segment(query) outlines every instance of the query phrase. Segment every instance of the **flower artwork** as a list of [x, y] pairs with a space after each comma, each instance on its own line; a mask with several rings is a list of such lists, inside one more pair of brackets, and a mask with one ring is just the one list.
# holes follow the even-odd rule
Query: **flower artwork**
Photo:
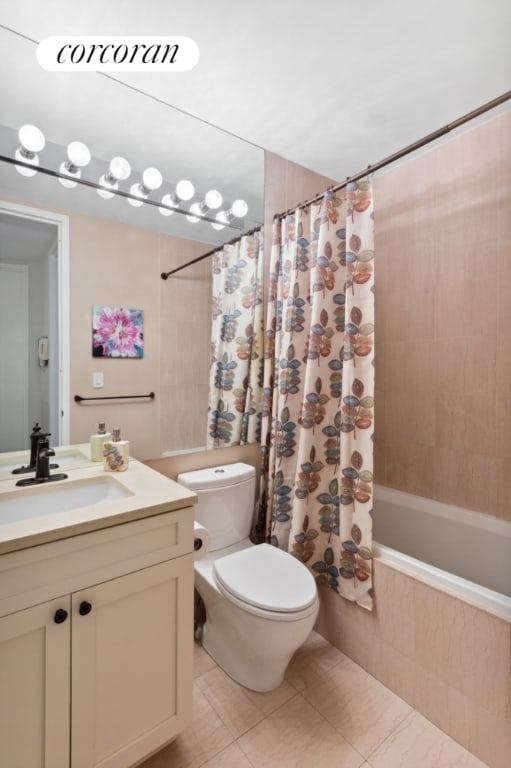
[[93, 330], [92, 347], [92, 357], [125, 358], [143, 358], [143, 310], [118, 308], [99, 306], [93, 306], [92, 311]]

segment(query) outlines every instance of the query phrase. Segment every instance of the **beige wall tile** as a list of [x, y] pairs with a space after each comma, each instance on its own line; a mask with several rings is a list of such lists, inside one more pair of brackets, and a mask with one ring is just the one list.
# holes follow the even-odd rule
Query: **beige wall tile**
[[414, 441], [411, 440], [405, 444], [394, 440], [393, 435], [389, 435], [385, 442], [386, 450], [387, 485], [393, 488], [400, 489], [419, 496], [433, 497], [433, 492], [437, 450], [433, 447], [422, 444], [417, 440], [417, 434]]
[[[433, 339], [413, 339], [406, 342], [398, 333], [381, 349], [381, 353], [384, 374], [379, 381], [379, 386], [383, 387], [384, 395], [390, 393], [396, 404], [400, 402], [400, 394], [412, 391], [421, 396], [429, 392], [435, 392], [435, 385], [439, 369], [439, 353], [438, 346]], [[420, 408], [421, 404], [417, 401], [416, 405]]]
[[495, 463], [496, 479], [496, 495], [497, 497], [495, 509], [495, 514], [503, 519], [511, 522], [511, 458], [497, 458]]
[[216, 449], [212, 451], [201, 451], [146, 461], [145, 463], [162, 474], [175, 480], [179, 473], [202, 469], [229, 463], [244, 462], [252, 465], [259, 471], [260, 459], [260, 446], [255, 443], [250, 445]]
[[[374, 480], [377, 484], [384, 485], [388, 485], [387, 474], [387, 457], [386, 444], [384, 440], [380, 440], [377, 436], [377, 425], [380, 420], [379, 414], [381, 407], [379, 405], [376, 414], [374, 447], [374, 458], [373, 456], [374, 465], [373, 469], [374, 475]], [[378, 398], [376, 398], [376, 402], [378, 402]]]
[[434, 451], [433, 462], [433, 476], [431, 497], [444, 502], [479, 511], [488, 514], [495, 514], [497, 491], [496, 478], [497, 468], [495, 458], [487, 454], [463, 451], [446, 447], [439, 447]]
[[480, 396], [482, 401], [492, 399], [494, 394], [496, 361], [497, 357], [497, 336], [485, 332], [484, 328], [476, 327], [476, 332], [468, 336], [446, 337], [441, 344], [434, 344], [434, 353], [437, 362], [436, 369], [439, 387], [439, 396], [451, 395], [451, 399], [457, 396]]
[[287, 162], [286, 167], [286, 208], [288, 209], [296, 206], [324, 193], [327, 188], [335, 183], [334, 179], [318, 174], [292, 162]]
[[379, 681], [411, 706], [415, 706], [415, 693], [416, 689], [415, 680], [415, 662], [409, 657], [397, 650], [393, 646], [381, 639], [377, 643], [377, 650], [373, 668], [371, 672]]
[[462, 601], [416, 581], [414, 599], [416, 633], [415, 637], [416, 661], [424, 670], [443, 680], [446, 685], [455, 689], [486, 710], [503, 720], [506, 716], [511, 691], [511, 626], [508, 622], [486, 613]]
[[377, 279], [375, 300], [379, 346], [376, 357], [378, 400], [385, 399], [383, 418], [375, 421], [377, 452], [376, 481], [408, 492], [505, 517], [502, 483], [497, 503], [495, 458], [511, 458], [511, 354], [508, 339], [511, 322], [511, 151], [508, 139], [511, 128], [511, 112], [496, 116], [375, 176]]
[[409, 444], [411, 440], [418, 445], [434, 448], [437, 442], [436, 399], [434, 389], [423, 386], [419, 388], [402, 389], [399, 394], [394, 391], [390, 402], [386, 402], [384, 427], [386, 435], [391, 435], [394, 446], [399, 446]]
[[[388, 305], [385, 320], [386, 343], [391, 344], [395, 341], [407, 341], [410, 345], [434, 338], [435, 307], [436, 309], [435, 293], [434, 289], [422, 288], [416, 283], [406, 285], [404, 283], [401, 289], [397, 286], [392, 286], [392, 300]], [[382, 290], [377, 285], [375, 291]]]
[[441, 397], [436, 398], [436, 418], [435, 431], [437, 447], [457, 452], [462, 456], [466, 454], [495, 456], [496, 437], [495, 418], [495, 408], [493, 395], [469, 395], [459, 394], [447, 391]]
[[[209, 259], [192, 266], [165, 281], [160, 280], [161, 330], [160, 346], [161, 368], [160, 374], [161, 390], [161, 419], [162, 427], [161, 452], [184, 450], [206, 445], [207, 431], [207, 409], [209, 385], [211, 311], [211, 263]], [[161, 271], [167, 271], [211, 250], [211, 245], [160, 235]]]
[[413, 659], [415, 655], [415, 617], [413, 609], [415, 588], [414, 580], [392, 567], [387, 566], [377, 559], [374, 564], [375, 604], [376, 619], [381, 640], [404, 656]]
[[509, 307], [510, 322], [507, 328], [502, 322], [500, 326], [501, 330], [498, 338], [495, 377], [495, 385], [496, 389], [494, 402], [496, 427], [496, 448], [497, 456], [511, 458], [511, 345], [509, 337], [511, 326], [511, 273], [507, 289], [507, 300], [500, 302], [504, 306]]
[[417, 664], [415, 668], [415, 708], [429, 720], [466, 747], [471, 753], [476, 754], [476, 730], [477, 722], [481, 712], [481, 707], [462, 693], [446, 684], [444, 680]]
[[[435, 296], [435, 318], [436, 322], [435, 335], [438, 340], [470, 336], [479, 336], [486, 331], [497, 326], [497, 312], [498, 282], [488, 280], [484, 282], [478, 279], [481, 270], [480, 263], [477, 271], [465, 280], [440, 281]], [[484, 345], [480, 351], [483, 362], [486, 355], [486, 348]]]

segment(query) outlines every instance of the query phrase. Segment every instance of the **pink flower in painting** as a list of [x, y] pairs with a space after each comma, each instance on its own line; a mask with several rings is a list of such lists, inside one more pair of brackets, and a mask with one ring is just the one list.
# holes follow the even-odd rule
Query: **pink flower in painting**
[[102, 356], [115, 357], [141, 357], [143, 346], [143, 313], [139, 310], [131, 310], [120, 308], [96, 307], [94, 319], [94, 346], [102, 348]]

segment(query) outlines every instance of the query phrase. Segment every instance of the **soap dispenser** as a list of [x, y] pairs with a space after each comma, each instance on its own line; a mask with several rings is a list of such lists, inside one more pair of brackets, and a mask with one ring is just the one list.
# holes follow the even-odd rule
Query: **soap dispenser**
[[105, 422], [99, 422], [97, 432], [96, 434], [90, 436], [90, 442], [91, 460], [97, 462], [103, 461], [104, 458], [103, 453], [103, 447], [105, 442], [111, 440], [111, 433], [107, 433]]
[[129, 441], [121, 439], [120, 429], [114, 428], [112, 431], [112, 438], [103, 445], [104, 469], [107, 471], [115, 471], [113, 472], [125, 471], [128, 469], [129, 459]]

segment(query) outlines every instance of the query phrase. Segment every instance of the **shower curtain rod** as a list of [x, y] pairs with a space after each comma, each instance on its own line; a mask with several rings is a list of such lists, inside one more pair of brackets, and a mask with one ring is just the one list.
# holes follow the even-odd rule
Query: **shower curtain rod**
[[249, 236], [260, 230], [262, 226], [261, 225], [236, 237], [224, 244], [218, 246], [214, 249], [170, 271], [161, 273], [161, 279], [166, 280], [170, 276], [182, 270], [211, 256], [220, 250], [226, 245], [232, 245], [241, 240], [245, 236]]
[[[373, 165], [368, 165], [366, 169], [346, 178], [345, 181], [337, 185], [327, 188], [327, 191], [336, 192], [346, 187], [350, 183], [357, 181], [378, 170], [413, 152], [488, 111], [511, 99], [511, 91], [508, 91], [465, 115], [396, 152]], [[274, 219], [281, 219], [292, 213], [297, 209], [302, 209], [307, 207], [314, 203], [318, 202], [324, 197], [324, 193], [320, 193], [313, 198], [282, 213], [274, 215]]]

